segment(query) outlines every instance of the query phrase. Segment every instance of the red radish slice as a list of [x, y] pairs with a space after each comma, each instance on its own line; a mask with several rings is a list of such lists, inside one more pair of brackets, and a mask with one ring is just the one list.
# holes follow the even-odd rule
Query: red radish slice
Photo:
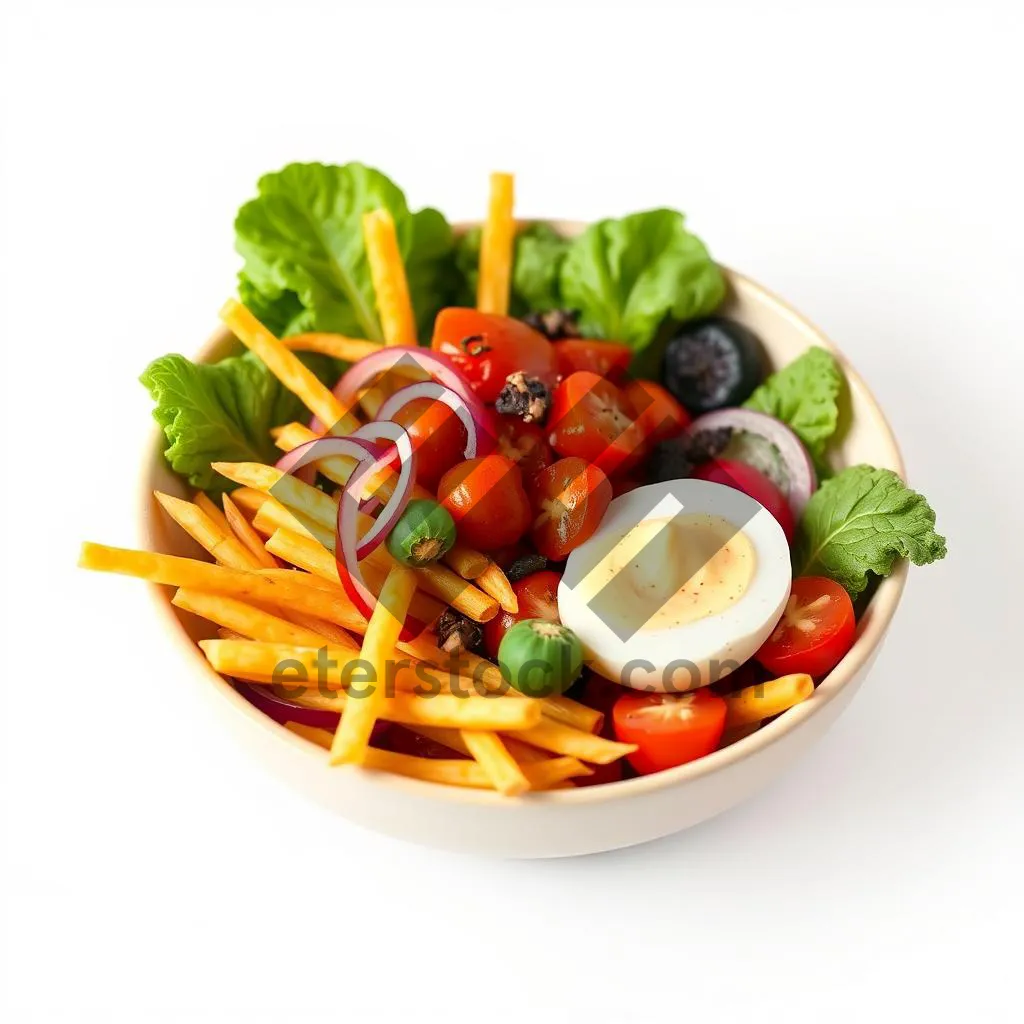
[[426, 398], [444, 403], [454, 412], [466, 430], [468, 441], [462, 458], [469, 460], [489, 453], [495, 446], [494, 432], [486, 408], [476, 396], [472, 396], [472, 403], [466, 401], [452, 389], [433, 380], [409, 385], [396, 392], [385, 401], [378, 411], [378, 421], [390, 420], [409, 403], [419, 398]]
[[742, 454], [728, 446], [720, 457], [746, 462], [763, 473], [780, 486], [797, 521], [817, 485], [817, 478], [812, 459], [798, 437], [787, 425], [767, 414], [741, 408], [728, 408], [710, 412], [696, 419], [686, 430], [687, 436], [692, 437], [704, 431], [726, 428], [753, 435], [770, 443], [779, 454], [786, 480], [781, 482], [757, 460], [744, 458]]

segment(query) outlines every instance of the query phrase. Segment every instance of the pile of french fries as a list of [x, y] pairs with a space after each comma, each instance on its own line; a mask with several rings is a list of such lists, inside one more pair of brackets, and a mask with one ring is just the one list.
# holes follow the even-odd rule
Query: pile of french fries
[[[484, 554], [456, 544], [440, 563], [413, 569], [397, 564], [382, 544], [361, 562], [363, 577], [379, 599], [368, 620], [351, 601], [340, 581], [334, 551], [338, 498], [266, 464], [215, 463], [213, 469], [238, 486], [218, 506], [202, 492], [189, 501], [159, 492], [155, 496], [166, 513], [211, 556], [208, 561], [85, 543], [79, 564], [93, 570], [121, 573], [175, 588], [174, 606], [216, 624], [219, 636], [199, 644], [212, 669], [226, 677], [265, 687], [282, 683], [280, 665], [296, 669], [300, 678], [287, 679], [287, 698], [299, 706], [339, 712], [336, 733], [288, 722], [291, 731], [328, 750], [330, 765], [355, 765], [449, 785], [494, 789], [506, 795], [562, 787], [635, 749], [599, 736], [602, 714], [562, 695], [534, 700], [508, 688], [496, 664], [465, 652], [454, 661], [429, 630], [410, 642], [400, 639], [406, 615], [432, 624], [447, 606], [480, 623], [487, 622], [503, 610], [517, 612], [517, 600], [502, 570]], [[320, 351], [352, 362], [376, 350], [380, 343], [325, 334], [300, 335], [281, 342], [234, 299], [220, 313], [225, 324], [334, 435], [346, 436], [379, 408], [382, 396], [365, 392], [344, 406], [295, 355], [296, 351]], [[364, 216], [364, 235], [385, 345], [416, 345], [415, 321], [393, 221], [385, 209]], [[511, 175], [492, 175], [489, 211], [483, 234], [478, 306], [487, 312], [507, 312], [514, 229]], [[433, 759], [377, 749], [369, 743], [377, 720], [391, 722], [451, 749], [451, 759]], [[316, 463], [322, 477], [343, 488], [356, 468], [355, 460], [334, 455]], [[286, 452], [319, 436], [298, 422], [274, 430], [275, 444]], [[357, 698], [349, 693], [349, 667], [357, 658], [370, 667], [378, 684]], [[395, 482], [390, 469], [372, 484], [385, 497]], [[413, 496], [432, 496], [418, 487]]]

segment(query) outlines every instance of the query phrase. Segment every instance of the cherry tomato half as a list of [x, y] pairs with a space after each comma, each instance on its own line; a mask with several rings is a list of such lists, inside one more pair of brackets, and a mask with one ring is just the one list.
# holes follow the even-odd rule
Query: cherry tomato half
[[518, 622], [527, 619], [541, 619], [554, 622], [560, 622], [557, 600], [557, 590], [562, 575], [549, 569], [529, 575], [511, 585], [518, 601], [518, 611], [514, 613], [500, 611], [498, 615], [484, 625], [484, 644], [489, 655], [496, 659], [501, 641], [508, 629]]
[[418, 483], [426, 489], [434, 491], [443, 475], [463, 458], [467, 439], [466, 429], [452, 409], [445, 403], [428, 398], [418, 398], [409, 402], [393, 416], [393, 421], [406, 428], [417, 456], [416, 465], [416, 478]]
[[442, 309], [436, 320], [431, 348], [449, 358], [452, 363], [467, 379], [473, 389], [484, 402], [494, 404], [509, 375], [517, 371], [541, 378], [548, 387], [553, 387], [557, 378], [555, 355], [547, 338], [517, 319], [455, 307]]
[[795, 531], [795, 520], [787, 499], [778, 487], [762, 473], [753, 467], [735, 460], [713, 459], [697, 467], [693, 474], [695, 478], [726, 485], [742, 491], [765, 507], [781, 525], [787, 539], [791, 541]]
[[503, 416], [498, 418], [497, 439], [497, 451], [518, 465], [527, 484], [542, 470], [551, 464], [553, 456], [542, 429], [535, 424], [528, 424], [517, 417]]
[[533, 519], [528, 498], [524, 489], [520, 470], [512, 461], [496, 453], [484, 457], [461, 462], [444, 474], [438, 486], [438, 501], [449, 511], [456, 525], [459, 540], [475, 549], [490, 550], [513, 544], [525, 534]]
[[680, 695], [627, 693], [616, 701], [612, 713], [616, 737], [622, 742], [636, 744], [639, 750], [627, 756], [630, 763], [640, 774], [648, 774], [680, 765], [706, 755], [716, 749], [723, 733], [727, 706], [724, 700], [704, 688]]
[[639, 461], [643, 453], [643, 433], [634, 421], [631, 409], [623, 393], [613, 384], [591, 371], [577, 371], [564, 380], [555, 391], [548, 421], [548, 441], [560, 455], [578, 457], [596, 465], [607, 475], [628, 469]]
[[853, 604], [846, 590], [832, 580], [821, 577], [800, 577], [793, 581], [790, 598], [777, 627], [754, 657], [767, 669], [778, 676], [796, 673], [805, 673], [817, 677], [824, 676], [833, 669], [852, 646], [856, 627]]
[[580, 338], [557, 341], [551, 344], [555, 354], [558, 375], [563, 378], [581, 370], [590, 371], [613, 380], [620, 380], [628, 369], [633, 353], [629, 346], [593, 339]]
[[612, 487], [604, 473], [597, 466], [575, 457], [561, 459], [538, 474], [528, 489], [534, 514], [531, 538], [538, 552], [553, 561], [562, 561], [573, 550], [591, 537], [598, 527], [612, 499]]
[[644, 434], [648, 445], [653, 445], [681, 434], [690, 424], [691, 418], [683, 406], [663, 386], [648, 380], [636, 380], [629, 383], [623, 391], [637, 422]]

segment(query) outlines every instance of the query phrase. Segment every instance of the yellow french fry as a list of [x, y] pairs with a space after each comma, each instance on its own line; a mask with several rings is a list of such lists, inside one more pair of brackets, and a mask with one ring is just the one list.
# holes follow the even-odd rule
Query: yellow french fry
[[404, 265], [399, 248], [394, 221], [389, 211], [382, 208], [364, 214], [362, 222], [364, 239], [385, 345], [417, 346], [415, 320]]
[[[368, 664], [378, 680], [386, 677], [388, 660], [395, 661], [395, 648], [415, 590], [415, 577], [409, 569], [395, 568], [390, 572], [369, 621], [360, 654], [360, 659]], [[378, 686], [365, 688], [371, 691], [356, 701], [350, 699], [338, 727], [331, 750], [331, 764], [361, 764], [365, 759], [373, 726], [379, 715], [385, 700], [383, 689]]]
[[781, 713], [800, 703], [814, 693], [813, 679], [807, 674], [791, 674], [762, 683], [751, 685], [724, 697], [727, 706], [726, 729], [733, 729], [748, 723], [757, 722]]
[[242, 636], [261, 641], [317, 647], [325, 645], [328, 641], [322, 635], [239, 600], [216, 594], [179, 588], [171, 601], [175, 606], [207, 619]]
[[154, 495], [165, 511], [198, 543], [221, 564], [236, 569], [251, 569], [257, 567], [257, 561], [231, 532], [226, 532], [198, 506], [156, 490]]
[[332, 392], [241, 303], [232, 299], [226, 302], [220, 313], [221, 319], [242, 343], [262, 360], [282, 385], [297, 396], [309, 410], [323, 422], [331, 433], [345, 436], [358, 428], [359, 422], [350, 409], [342, 405]]
[[490, 178], [490, 194], [487, 218], [483, 227], [480, 256], [480, 263], [477, 296], [477, 308], [482, 312], [504, 315], [508, 314], [515, 228], [513, 216], [514, 196], [514, 180], [512, 175], [503, 173], [493, 173]]
[[226, 492], [222, 497], [224, 511], [223, 516], [226, 523], [235, 536], [252, 557], [256, 564], [268, 568], [276, 568], [279, 564], [275, 558], [266, 550], [259, 535]]

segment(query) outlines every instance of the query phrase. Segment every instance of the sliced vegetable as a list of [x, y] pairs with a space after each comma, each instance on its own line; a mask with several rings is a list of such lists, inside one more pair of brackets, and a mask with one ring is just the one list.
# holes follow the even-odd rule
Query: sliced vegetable
[[443, 402], [422, 396], [407, 402], [399, 409], [391, 413], [389, 418], [403, 426], [409, 434], [417, 459], [417, 482], [428, 491], [435, 491], [443, 474], [464, 458], [468, 440], [468, 434], [464, 425], [450, 406]]
[[536, 424], [524, 422], [517, 417], [502, 416], [498, 418], [497, 443], [497, 451], [518, 465], [527, 484], [541, 471], [549, 466], [553, 460], [553, 454], [546, 440], [545, 431]]
[[752, 466], [774, 483], [786, 496], [795, 518], [799, 519], [807, 502], [818, 485], [813, 463], [807, 451], [795, 433], [783, 423], [771, 416], [748, 409], [738, 408], [719, 410], [704, 415], [692, 423], [687, 432], [692, 439], [699, 439], [704, 432], [730, 429], [729, 442], [721, 452], [721, 458], [742, 462]]
[[648, 774], [678, 766], [709, 754], [717, 748], [725, 726], [726, 701], [704, 688], [680, 695], [626, 693], [616, 701], [612, 712], [615, 734], [620, 742], [635, 744], [638, 749], [627, 757], [630, 763], [640, 774]]
[[529, 501], [523, 486], [522, 475], [515, 463], [496, 453], [481, 458], [471, 459], [458, 464], [443, 476], [438, 487], [438, 498], [455, 521], [460, 542], [487, 552], [514, 543], [530, 528], [531, 516]]
[[468, 402], [451, 388], [433, 381], [428, 381], [410, 385], [398, 391], [384, 402], [378, 413], [378, 420], [392, 420], [407, 403], [423, 398], [446, 405], [453, 411], [464, 429], [466, 436], [466, 444], [462, 455], [466, 458], [474, 458], [482, 451], [489, 451], [493, 445], [492, 417], [475, 399]]
[[593, 372], [579, 371], [566, 378], [556, 389], [547, 426], [549, 443], [561, 455], [581, 458], [597, 466], [607, 475], [627, 470], [638, 462], [643, 453], [643, 433], [634, 421], [632, 410], [624, 394], [613, 384]]
[[804, 444], [812, 457], [819, 460], [823, 457], [826, 444], [836, 432], [839, 420], [838, 399], [843, 386], [842, 374], [833, 355], [821, 347], [812, 347], [798, 358], [769, 377], [746, 401], [746, 407], [772, 416], [788, 425]]
[[388, 550], [395, 559], [408, 566], [419, 567], [435, 562], [451, 548], [456, 538], [455, 524], [447, 510], [436, 502], [428, 499], [412, 499], [386, 538]]
[[639, 379], [631, 382], [624, 389], [625, 397], [648, 446], [663, 442], [679, 435], [690, 425], [690, 417], [686, 410], [667, 389], [652, 381]]
[[693, 414], [699, 414], [723, 407], [739, 405], [748, 398], [763, 378], [763, 357], [761, 345], [756, 336], [744, 326], [728, 319], [715, 317], [685, 326], [668, 341], [664, 356], [663, 379], [668, 390]]
[[522, 322], [511, 317], [482, 313], [472, 309], [450, 307], [441, 311], [436, 320], [431, 347], [435, 353], [440, 353], [464, 376], [480, 399], [486, 403], [494, 403], [505, 385], [508, 376], [518, 371], [539, 379], [549, 388], [554, 386], [557, 374], [552, 346], [545, 337]]
[[793, 581], [791, 594], [778, 626], [754, 656], [770, 672], [780, 676], [795, 673], [804, 673], [817, 677], [824, 676], [836, 666], [853, 644], [856, 627], [854, 609], [849, 595], [838, 583], [823, 577], [800, 577]]
[[634, 352], [629, 346], [596, 339], [572, 338], [557, 341], [552, 344], [556, 359], [558, 373], [560, 377], [564, 378], [581, 369], [593, 372], [617, 382], [624, 376], [629, 367]]
[[529, 491], [535, 517], [531, 529], [531, 538], [540, 554], [554, 561], [564, 560], [570, 552], [590, 538], [597, 529], [612, 499], [612, 487], [607, 477], [598, 467], [579, 458], [569, 457], [560, 460], [538, 474], [532, 482]]
[[767, 476], [745, 463], [722, 459], [713, 459], [696, 468], [692, 474], [695, 478], [736, 488], [760, 503], [772, 514], [782, 528], [788, 540], [792, 541], [795, 530], [795, 520], [786, 497]]
[[511, 686], [527, 696], [541, 698], [563, 693], [581, 674], [583, 662], [583, 652], [579, 639], [573, 631], [557, 623], [541, 619], [528, 619], [516, 623], [504, 636], [500, 645], [498, 658], [503, 677]]
[[581, 332], [586, 336], [601, 337], [628, 344], [635, 354], [651, 343], [665, 319], [684, 321], [711, 313], [725, 297], [725, 281], [700, 239], [686, 231], [684, 216], [674, 210], [658, 209], [594, 223], [570, 243], [560, 274], [561, 305], [580, 311]]
[[899, 558], [909, 557], [915, 565], [924, 565], [942, 558], [946, 555], [946, 539], [935, 532], [935, 514], [925, 498], [911, 489], [891, 470], [859, 465], [848, 468], [824, 483], [808, 502], [801, 523], [794, 563], [798, 575], [824, 575], [842, 585], [853, 598], [867, 587], [869, 574], [888, 576]]
[[496, 658], [504, 635], [515, 623], [531, 618], [554, 622], [560, 622], [557, 598], [558, 585], [561, 579], [561, 573], [547, 570], [533, 572], [513, 582], [512, 589], [518, 601], [518, 613], [501, 612], [484, 626], [484, 638], [485, 648], [490, 657]]

